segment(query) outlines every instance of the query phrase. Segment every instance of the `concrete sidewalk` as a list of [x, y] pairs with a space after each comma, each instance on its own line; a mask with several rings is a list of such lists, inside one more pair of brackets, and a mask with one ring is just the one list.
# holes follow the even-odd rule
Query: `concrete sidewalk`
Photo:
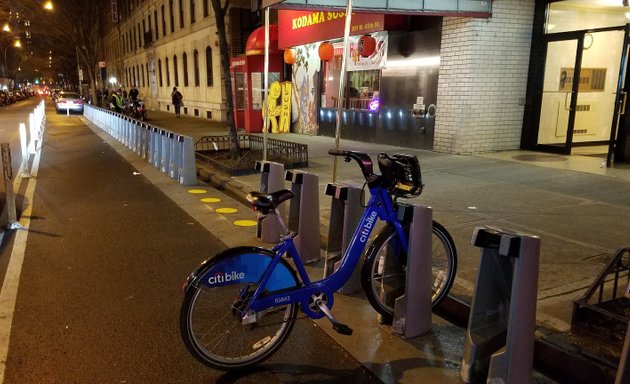
[[[475, 227], [488, 225], [538, 236], [543, 240], [540, 260], [537, 319], [540, 337], [569, 331], [573, 300], [578, 299], [591, 284], [617, 248], [630, 246], [630, 167], [601, 168], [602, 158], [595, 156], [562, 156], [520, 151], [513, 151], [471, 156], [448, 155], [425, 151], [342, 140], [340, 148], [367, 152], [374, 158], [380, 152], [394, 153], [401, 152], [416, 154], [421, 162], [425, 188], [423, 194], [413, 202], [433, 207], [433, 218], [443, 224], [452, 235], [457, 246], [459, 263], [456, 281], [450, 294], [468, 303], [474, 287], [480, 251], [469, 243]], [[337, 316], [355, 329], [355, 336], [348, 338], [331, 333], [346, 349], [381, 377], [384, 382], [413, 382], [425, 378], [427, 365], [446, 376], [437, 382], [457, 382], [464, 331], [438, 319], [430, 336], [403, 341], [369, 320], [374, 314], [362, 297], [346, 297], [339, 295], [334, 309]], [[334, 138], [293, 134], [267, 136], [309, 145], [309, 167], [302, 170], [318, 174], [320, 183], [321, 233], [325, 234], [330, 211], [330, 198], [324, 195], [324, 186], [333, 180], [333, 157], [327, 154], [327, 150], [334, 147]], [[169, 113], [149, 111], [149, 123], [198, 139], [206, 135], [227, 134], [226, 126], [200, 119], [184, 117], [176, 120]], [[241, 201], [246, 192], [260, 189], [260, 178], [258, 174], [231, 178], [206, 167], [199, 172], [203, 180], [225, 189]], [[364, 181], [356, 164], [339, 161], [337, 179], [339, 183], [361, 186]], [[423, 355], [427, 348], [432, 349], [433, 356]], [[615, 363], [610, 360], [608, 368], [612, 369]]]

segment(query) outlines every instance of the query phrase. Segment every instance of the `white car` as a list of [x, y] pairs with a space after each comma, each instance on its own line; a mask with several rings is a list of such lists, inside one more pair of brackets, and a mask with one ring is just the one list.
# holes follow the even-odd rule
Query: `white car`
[[84, 105], [84, 101], [78, 93], [72, 92], [60, 92], [55, 100], [55, 104], [57, 113], [74, 112], [83, 113]]

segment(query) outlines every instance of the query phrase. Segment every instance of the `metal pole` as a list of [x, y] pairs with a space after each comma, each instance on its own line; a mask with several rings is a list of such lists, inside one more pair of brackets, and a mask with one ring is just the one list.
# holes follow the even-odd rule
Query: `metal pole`
[[[346, 69], [348, 50], [348, 46], [351, 22], [352, 6], [352, 0], [348, 0], [347, 3], [346, 16], [344, 34], [343, 52], [338, 97], [338, 102], [336, 126], [335, 141], [335, 149], [339, 149], [340, 134], [343, 105], [345, 91]], [[336, 183], [338, 162], [338, 157], [335, 155], [333, 166], [333, 176], [332, 181]]]
[[265, 10], [265, 43], [264, 66], [264, 91], [263, 114], [264, 119], [263, 130], [263, 161], [267, 161], [267, 141], [268, 119], [268, 97], [269, 77], [268, 73], [269, 69], [269, 8], [268, 6]]

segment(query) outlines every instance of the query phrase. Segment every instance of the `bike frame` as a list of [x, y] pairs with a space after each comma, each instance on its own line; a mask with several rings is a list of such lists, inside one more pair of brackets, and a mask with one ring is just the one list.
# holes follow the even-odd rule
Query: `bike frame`
[[[329, 306], [331, 306], [333, 293], [341, 288], [349, 279], [359, 261], [364, 249], [378, 219], [394, 225], [406, 254], [408, 246], [407, 236], [394, 208], [394, 204], [386, 188], [377, 186], [370, 189], [371, 195], [360, 221], [342, 258], [338, 269], [328, 277], [315, 282], [310, 281], [293, 241], [293, 236], [287, 235], [279, 244], [272, 248], [274, 257], [264, 274], [253, 296], [248, 311], [259, 312], [270, 307], [295, 303], [308, 303], [312, 296], [323, 293], [329, 295]], [[267, 283], [280, 259], [286, 252], [294, 262], [303, 285], [298, 288], [286, 290], [260, 298], [261, 294], [264, 290]], [[310, 318], [315, 316], [305, 311]]]

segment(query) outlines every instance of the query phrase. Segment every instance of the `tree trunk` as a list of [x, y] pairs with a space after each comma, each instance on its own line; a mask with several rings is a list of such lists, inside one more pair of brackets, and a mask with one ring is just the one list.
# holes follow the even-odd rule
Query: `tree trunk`
[[227, 113], [227, 121], [229, 130], [230, 144], [230, 155], [232, 159], [240, 158], [240, 149], [234, 117], [234, 112], [232, 94], [232, 86], [230, 70], [229, 54], [229, 50], [226, 33], [225, 17], [229, 7], [229, 0], [227, 0], [224, 7], [221, 6], [221, 0], [212, 0], [212, 5], [216, 20], [216, 24], [218, 32], [219, 40], [220, 60], [226, 94], [225, 102]]

